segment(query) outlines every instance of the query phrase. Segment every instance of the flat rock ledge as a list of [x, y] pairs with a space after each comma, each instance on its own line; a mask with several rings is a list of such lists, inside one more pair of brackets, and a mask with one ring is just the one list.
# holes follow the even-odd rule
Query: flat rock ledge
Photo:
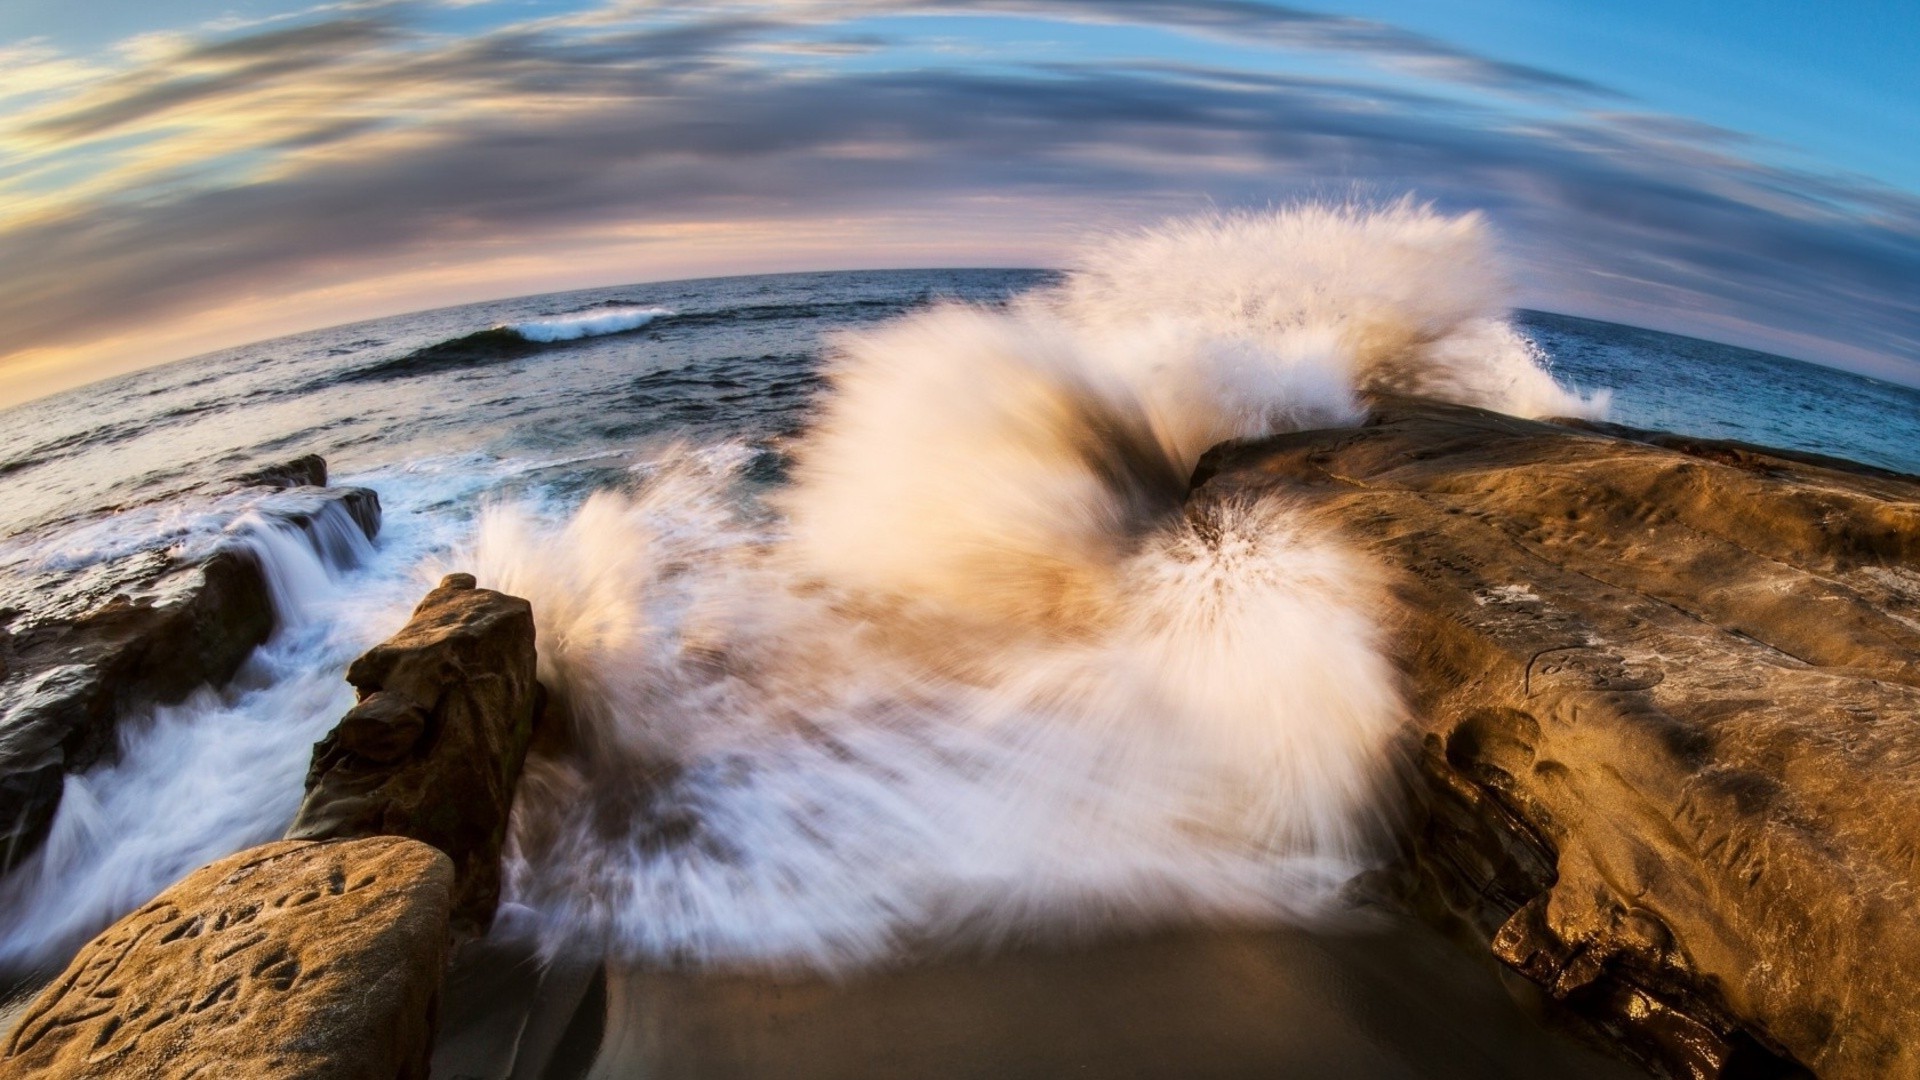
[[454, 868], [445, 855], [417, 841], [384, 837], [350, 841], [274, 843], [246, 851], [198, 870], [94, 939], [24, 1013], [0, 1053], [0, 1078], [245, 1078], [258, 1080], [425, 1080], [446, 951]]
[[315, 749], [303, 804], [287, 838], [318, 839], [380, 835], [407, 836], [430, 844], [450, 856], [457, 870], [453, 925], [464, 931], [483, 931], [490, 923], [500, 892], [499, 858], [519, 777], [543, 698], [537, 679], [533, 615], [528, 601], [477, 587], [472, 575], [452, 574], [424, 598], [402, 631], [357, 659], [346, 673], [360, 701]]
[[1198, 470], [1195, 500], [1282, 496], [1397, 574], [1390, 622], [1418, 728], [1402, 896], [1429, 917], [1469, 935], [1659, 1075], [1695, 1077], [1814, 1074], [1831, 1078], [1920, 1076], [1920, 646], [1920, 480], [1842, 462], [1610, 427], [1521, 421], [1462, 407], [1384, 399], [1367, 428], [1302, 433], [1213, 451]]

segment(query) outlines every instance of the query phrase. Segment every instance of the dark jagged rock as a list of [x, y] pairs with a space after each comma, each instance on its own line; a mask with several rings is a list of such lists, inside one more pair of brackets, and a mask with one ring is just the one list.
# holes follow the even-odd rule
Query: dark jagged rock
[[453, 870], [446, 856], [426, 845], [394, 836], [327, 843], [275, 843], [246, 851], [197, 870], [93, 939], [21, 1015], [0, 1052], [0, 1078], [246, 1077], [250, 1080], [426, 1080], [445, 961]]
[[[112, 582], [111, 596], [89, 600], [90, 592], [77, 591], [34, 612], [15, 614], [10, 631], [0, 631], [0, 873], [39, 847], [58, 807], [65, 774], [85, 770], [115, 753], [118, 717], [145, 704], [178, 702], [200, 686], [224, 684], [274, 628], [276, 617], [263, 568], [249, 549], [229, 546], [189, 561], [163, 551], [133, 552], [112, 565], [88, 568], [96, 580]], [[316, 489], [266, 512], [268, 518], [301, 531], [307, 542], [337, 564], [345, 559], [343, 530], [375, 536], [381, 520], [377, 495], [363, 488]]]
[[316, 454], [310, 454], [289, 461], [269, 466], [234, 477], [232, 482], [241, 486], [259, 486], [275, 488], [290, 488], [302, 486], [326, 487], [328, 477], [328, 467], [324, 458]]
[[1366, 429], [1303, 433], [1214, 451], [1200, 469], [1198, 499], [1284, 494], [1397, 573], [1396, 650], [1420, 725], [1419, 796], [1407, 842], [1411, 899], [1428, 914], [1477, 932], [1501, 959], [1597, 1025], [1644, 1064], [1673, 1076], [1782, 1075], [1802, 1065], [1828, 1078], [1920, 1075], [1920, 815], [1920, 479], [1730, 443], [1516, 420], [1465, 408], [1384, 400]]
[[0, 869], [11, 865], [40, 844], [57, 808], [64, 774], [90, 767], [113, 751], [117, 718], [123, 710], [141, 703], [178, 701], [201, 684], [225, 682], [275, 625], [272, 605], [257, 563], [244, 552], [228, 550], [158, 579], [136, 597], [121, 596], [79, 619], [37, 624], [10, 639], [7, 677], [0, 690]]
[[476, 587], [471, 575], [453, 574], [427, 595], [401, 632], [356, 660], [346, 675], [359, 693], [359, 702], [316, 748], [307, 780], [307, 795], [288, 838], [307, 839], [394, 834], [426, 841], [452, 857], [458, 872], [454, 909], [457, 926], [482, 930], [491, 921], [500, 889], [499, 855], [518, 778], [542, 701], [535, 677], [534, 627], [530, 605], [524, 600]]

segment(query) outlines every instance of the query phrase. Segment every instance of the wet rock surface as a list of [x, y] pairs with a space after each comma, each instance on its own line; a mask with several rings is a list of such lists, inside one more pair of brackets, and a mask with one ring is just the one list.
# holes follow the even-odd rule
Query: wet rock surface
[[[60, 800], [63, 776], [92, 766], [115, 752], [117, 720], [125, 711], [154, 703], [176, 703], [200, 686], [224, 684], [277, 624], [269, 584], [259, 560], [244, 544], [224, 542], [201, 546], [142, 548], [67, 568], [57, 558], [39, 575], [15, 574], [19, 605], [0, 612], [0, 873], [31, 853], [44, 838]], [[303, 487], [308, 479], [325, 477], [325, 463], [314, 457], [280, 467], [285, 482], [252, 481], [258, 486], [301, 487], [255, 510], [262, 528], [294, 530], [322, 557], [337, 563], [348, 559], [343, 528], [372, 539], [379, 529], [379, 500], [370, 489]], [[43, 541], [50, 549], [61, 543], [57, 534]]]
[[445, 956], [453, 871], [446, 857], [428, 846], [398, 837], [323, 843], [275, 843], [240, 853], [195, 872], [93, 940], [19, 1018], [0, 1053], [0, 1077], [247, 1077], [256, 1080], [425, 1080]]
[[476, 587], [471, 575], [454, 574], [427, 595], [402, 631], [356, 660], [346, 674], [360, 701], [315, 749], [304, 803], [287, 837], [294, 840], [390, 834], [421, 840], [452, 856], [458, 875], [454, 907], [456, 926], [483, 930], [492, 918], [500, 890], [499, 858], [515, 789], [542, 701], [535, 675], [534, 625], [530, 605], [521, 599]]
[[1656, 1072], [1678, 1076], [1791, 1075], [1803, 1066], [1826, 1078], [1920, 1075], [1920, 894], [1920, 494], [1920, 481], [1842, 462], [1597, 425], [1536, 424], [1459, 407], [1390, 399], [1364, 429], [1309, 432], [1214, 451], [1201, 465], [1195, 499], [1285, 496], [1395, 572], [1394, 654], [1406, 676], [1419, 730], [1405, 888], [1416, 908], [1469, 934]]
[[325, 487], [328, 479], [328, 467], [324, 458], [316, 454], [310, 454], [289, 461], [268, 466], [234, 477], [232, 482], [241, 486], [257, 486], [279, 488], [288, 488], [304, 486]]

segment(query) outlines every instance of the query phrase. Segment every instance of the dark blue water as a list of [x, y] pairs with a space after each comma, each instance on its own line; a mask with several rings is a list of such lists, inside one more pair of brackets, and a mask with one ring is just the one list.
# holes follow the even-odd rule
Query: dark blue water
[[1610, 420], [1631, 426], [1813, 452], [1920, 475], [1920, 390], [1747, 349], [1617, 324], [1527, 310], [1518, 314], [1516, 324], [1548, 355], [1555, 375], [1582, 388], [1610, 388], [1612, 393]]
[[[103, 506], [141, 502], [264, 462], [310, 453], [324, 454], [337, 473], [363, 472], [401, 461], [468, 453], [491, 457], [557, 458], [636, 449], [677, 434], [780, 433], [794, 428], [816, 383], [822, 336], [885, 319], [942, 297], [993, 303], [1048, 277], [1033, 271], [961, 270], [781, 275], [652, 284], [537, 296], [450, 308], [343, 326], [237, 348], [121, 377], [14, 408], [0, 419], [0, 535]], [[407, 362], [423, 350], [505, 324], [610, 306], [666, 307], [679, 313], [635, 332], [518, 349], [477, 347], [462, 355]]]

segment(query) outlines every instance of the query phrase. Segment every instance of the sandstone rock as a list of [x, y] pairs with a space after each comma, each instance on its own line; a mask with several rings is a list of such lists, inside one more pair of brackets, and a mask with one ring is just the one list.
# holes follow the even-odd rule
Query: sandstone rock
[[[224, 546], [196, 559], [181, 560], [164, 551], [140, 551], [86, 571], [88, 579], [65, 593], [51, 585], [39, 610], [10, 613], [15, 625], [0, 637], [0, 873], [38, 848], [56, 812], [66, 774], [87, 769], [114, 752], [118, 717], [144, 704], [177, 702], [200, 686], [224, 684], [277, 623], [264, 570], [251, 551]], [[379, 497], [365, 488], [318, 489], [284, 501], [267, 512], [268, 518], [301, 531], [315, 549], [337, 561], [344, 558], [345, 531], [371, 539], [379, 528]]]
[[245, 1077], [249, 1080], [425, 1080], [446, 949], [452, 869], [444, 854], [400, 837], [326, 843], [275, 843], [241, 853], [194, 872], [92, 941], [21, 1016], [0, 1053], [0, 1077], [125, 1078]]
[[516, 786], [540, 704], [531, 609], [526, 601], [476, 587], [471, 575], [454, 574], [429, 593], [400, 633], [356, 660], [347, 673], [361, 700], [315, 749], [304, 802], [288, 838], [311, 839], [389, 834], [407, 836], [432, 844], [452, 857], [458, 872], [455, 900], [456, 924], [469, 929], [483, 929], [491, 919], [499, 894], [499, 855]]
[[1646, 1063], [1671, 1075], [1718, 1076], [1805, 1066], [1826, 1077], [1920, 1076], [1920, 814], [1920, 479], [1729, 443], [1514, 420], [1471, 409], [1384, 400], [1366, 429], [1310, 432], [1214, 451], [1202, 465], [1196, 499], [1285, 495], [1398, 573], [1393, 627], [1421, 732], [1418, 804], [1407, 843], [1421, 905], [1479, 932], [1503, 961], [1594, 1020]]

